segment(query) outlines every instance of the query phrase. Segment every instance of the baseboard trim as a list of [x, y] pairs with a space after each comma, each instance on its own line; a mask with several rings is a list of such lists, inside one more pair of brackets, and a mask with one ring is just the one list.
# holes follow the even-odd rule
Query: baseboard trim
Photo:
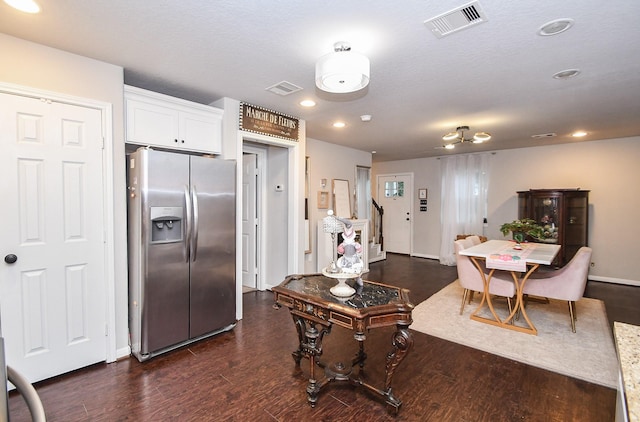
[[413, 253], [409, 256], [415, 257], [428, 259], [439, 260], [439, 256], [423, 254], [419, 254]]
[[116, 360], [119, 360], [123, 358], [127, 357], [131, 355], [131, 350], [129, 346], [126, 346], [126, 347], [118, 349], [117, 348], [116, 355]]
[[588, 278], [590, 280], [609, 283], [616, 284], [626, 285], [640, 287], [640, 281], [636, 280], [631, 280], [618, 278], [599, 276], [589, 275]]

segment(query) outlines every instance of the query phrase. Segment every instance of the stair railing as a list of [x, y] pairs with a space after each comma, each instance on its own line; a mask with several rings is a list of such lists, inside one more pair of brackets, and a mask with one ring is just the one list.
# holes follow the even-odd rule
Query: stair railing
[[383, 216], [384, 212], [383, 207], [378, 204], [373, 198], [372, 203], [375, 210], [373, 217], [374, 222], [373, 227], [373, 238], [376, 243], [380, 244], [383, 251], [384, 247], [383, 239], [384, 241], [383, 230]]

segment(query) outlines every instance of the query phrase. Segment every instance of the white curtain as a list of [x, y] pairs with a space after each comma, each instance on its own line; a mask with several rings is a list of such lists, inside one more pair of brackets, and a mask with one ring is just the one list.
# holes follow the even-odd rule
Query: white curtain
[[457, 155], [441, 158], [441, 190], [442, 194], [441, 203], [441, 230], [440, 263], [451, 266], [456, 264], [453, 242], [458, 234], [483, 234], [483, 222], [487, 212], [487, 197], [491, 154], [481, 154]]
[[371, 183], [370, 179], [371, 169], [367, 167], [356, 166], [356, 192], [355, 207], [357, 219], [367, 219], [369, 222], [369, 227], [370, 239], [365, 239], [367, 244], [373, 236], [373, 223], [371, 217], [373, 205], [372, 206]]

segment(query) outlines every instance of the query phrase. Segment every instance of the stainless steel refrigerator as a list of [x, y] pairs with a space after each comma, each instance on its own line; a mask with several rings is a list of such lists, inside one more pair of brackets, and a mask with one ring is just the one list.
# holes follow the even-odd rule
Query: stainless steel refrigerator
[[235, 235], [235, 161], [139, 148], [128, 157], [129, 327], [132, 354], [141, 361], [183, 345], [220, 332], [232, 329], [236, 324]]

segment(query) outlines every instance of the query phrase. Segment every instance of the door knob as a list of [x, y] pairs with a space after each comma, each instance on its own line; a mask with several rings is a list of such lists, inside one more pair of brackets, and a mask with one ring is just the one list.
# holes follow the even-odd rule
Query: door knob
[[4, 261], [8, 264], [12, 264], [16, 262], [17, 260], [17, 256], [14, 254], [9, 254], [4, 257]]

